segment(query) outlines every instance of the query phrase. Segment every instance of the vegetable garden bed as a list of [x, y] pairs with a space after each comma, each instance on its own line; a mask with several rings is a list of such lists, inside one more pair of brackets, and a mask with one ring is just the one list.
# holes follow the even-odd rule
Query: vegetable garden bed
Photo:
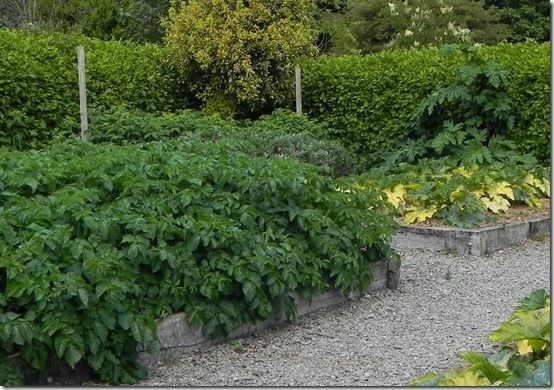
[[515, 245], [529, 238], [542, 236], [550, 234], [550, 216], [542, 216], [536, 218], [473, 229], [466, 229], [451, 227], [427, 226], [418, 226], [401, 224], [393, 241], [393, 246], [400, 248], [421, 248], [451, 251], [466, 255], [482, 256], [509, 246]]
[[[192, 327], [188, 322], [184, 313], [177, 313], [157, 322], [157, 334], [161, 347], [159, 355], [153, 356], [147, 353], [145, 347], [139, 347], [139, 361], [149, 368], [153, 368], [160, 364], [166, 363], [173, 360], [184, 353], [208, 347], [221, 342], [221, 340], [211, 339], [204, 336], [199, 328]], [[346, 295], [337, 290], [332, 290], [325, 293], [315, 293], [311, 299], [305, 299], [295, 292], [291, 294], [296, 303], [298, 317], [320, 309], [329, 307], [349, 300], [358, 298], [364, 293], [387, 288], [396, 289], [399, 281], [400, 269], [392, 261], [382, 261], [373, 264], [372, 271], [374, 279], [370, 286], [366, 290], [353, 292]], [[244, 325], [234, 330], [228, 335], [228, 339], [233, 339], [276, 325], [287, 322], [285, 313], [280, 311], [264, 321], [251, 325]]]
[[[190, 325], [184, 312], [180, 312], [157, 321], [157, 336], [161, 344], [159, 355], [150, 355], [143, 346], [139, 346], [139, 361], [150, 369], [178, 358], [181, 354], [208, 347], [220, 343], [221, 339], [211, 339], [203, 335], [201, 329]], [[396, 290], [400, 275], [400, 268], [392, 261], [382, 261], [372, 264], [373, 281], [369, 287], [362, 291], [356, 291], [346, 295], [336, 289], [325, 293], [315, 293], [311, 299], [304, 299], [297, 291], [290, 294], [296, 300], [297, 317], [353, 299], [360, 298], [364, 293], [388, 288]], [[10, 358], [23, 372], [27, 383], [55, 385], [80, 385], [92, 383], [93, 378], [91, 370], [84, 364], [79, 364], [73, 369], [64, 364], [60, 359], [52, 359], [42, 379], [35, 371], [28, 369], [18, 353]], [[282, 311], [263, 321], [250, 325], [244, 325], [232, 331], [228, 336], [227, 340], [237, 338], [269, 327], [287, 322], [287, 315]]]

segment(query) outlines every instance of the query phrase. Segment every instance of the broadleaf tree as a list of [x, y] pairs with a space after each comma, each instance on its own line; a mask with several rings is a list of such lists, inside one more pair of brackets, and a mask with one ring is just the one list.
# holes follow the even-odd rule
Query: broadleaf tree
[[295, 63], [302, 57], [315, 55], [317, 51], [313, 18], [315, 3], [311, 0], [197, 0], [179, 1], [173, 0], [167, 18], [162, 21], [165, 32], [165, 41], [173, 56], [172, 63], [183, 79], [187, 81], [193, 92], [206, 106], [216, 101], [222, 105], [226, 104], [239, 112], [253, 113], [266, 111], [291, 99], [293, 90], [292, 83]]

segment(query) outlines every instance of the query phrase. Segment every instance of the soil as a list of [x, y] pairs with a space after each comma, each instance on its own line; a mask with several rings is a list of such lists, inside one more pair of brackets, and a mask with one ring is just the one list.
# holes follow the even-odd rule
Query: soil
[[[517, 222], [542, 217], [550, 217], [550, 199], [540, 199], [541, 204], [539, 208], [531, 207], [524, 204], [512, 205], [505, 213], [499, 214], [488, 213], [491, 218], [490, 222], [481, 225], [478, 227], [486, 227]], [[432, 219], [421, 223], [410, 224], [410, 226], [441, 227], [453, 227], [442, 222]], [[401, 218], [395, 218], [398, 223], [403, 223]]]

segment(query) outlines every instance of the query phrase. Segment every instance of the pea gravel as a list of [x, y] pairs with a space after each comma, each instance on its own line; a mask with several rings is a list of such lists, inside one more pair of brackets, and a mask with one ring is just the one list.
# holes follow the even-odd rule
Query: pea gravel
[[296, 324], [279, 326], [202, 350], [184, 354], [175, 362], [150, 372], [149, 379], [138, 384], [144, 386], [384, 386], [405, 385], [413, 379], [428, 372], [462, 365], [456, 355], [464, 350], [493, 351], [493, 345], [487, 341], [487, 335], [508, 316], [518, 300], [538, 288], [550, 289], [550, 240], [540, 242], [528, 241], [518, 246], [503, 250], [486, 257], [457, 256], [442, 252], [418, 250], [398, 250], [402, 258], [401, 281], [398, 289], [374, 292], [360, 299], [315, 312], [300, 318]]

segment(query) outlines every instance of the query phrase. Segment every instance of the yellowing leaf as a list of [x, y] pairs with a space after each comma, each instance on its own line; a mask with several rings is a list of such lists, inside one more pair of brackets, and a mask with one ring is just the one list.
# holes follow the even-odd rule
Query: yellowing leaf
[[453, 173], [462, 175], [463, 176], [467, 178], [469, 178], [473, 173], [473, 171], [464, 166], [460, 166], [452, 171]]
[[387, 198], [388, 202], [392, 204], [395, 208], [399, 207], [401, 203], [404, 203], [404, 197], [406, 193], [407, 192], [405, 187], [401, 184], [397, 184], [394, 188], [395, 189], [384, 189], [383, 191], [387, 196]]
[[494, 183], [488, 189], [488, 193], [491, 198], [495, 198], [500, 196], [503, 195], [512, 200], [515, 200], [514, 195], [509, 183], [508, 183], [504, 181], [500, 182]]
[[526, 199], [525, 198], [525, 203], [529, 206], [538, 208], [539, 207], [541, 206], [541, 202], [540, 202], [539, 198], [535, 197], [530, 197]]
[[[543, 193], [547, 195], [547, 197], [550, 197], [550, 181], [547, 179], [540, 179], [535, 176], [531, 174], [529, 174], [525, 177], [524, 184], [524, 188], [528, 190], [531, 188], [534, 190], [534, 189], [538, 189]], [[533, 193], [536, 191], [532, 191]]]
[[363, 190], [367, 188], [367, 186], [365, 185], [361, 185], [363, 184], [356, 183], [354, 186], [353, 184], [353, 188], [360, 190]]
[[494, 213], [498, 214], [501, 211], [505, 211], [509, 209], [510, 204], [508, 200], [500, 196], [498, 196], [492, 199], [485, 197], [480, 198], [480, 200], [486, 208]]
[[484, 192], [480, 190], [477, 190], [472, 192], [477, 198], [481, 198], [484, 194]]
[[525, 340], [520, 340], [516, 342], [517, 350], [517, 352], [521, 355], [525, 355], [525, 354], [533, 352], [533, 349], [529, 344], [527, 339], [523, 339]]
[[547, 179], [543, 179], [542, 182], [542, 186], [538, 188], [541, 189], [550, 199], [550, 181]]
[[458, 186], [456, 190], [451, 193], [449, 197], [451, 201], [455, 202], [456, 201], [462, 198], [464, 193], [463, 188], [464, 190], [463, 186]]
[[534, 186], [540, 185], [540, 180], [533, 175], [531, 174], [529, 174], [525, 177], [524, 182], [527, 184]]
[[438, 209], [434, 206], [426, 209], [418, 209], [414, 207], [409, 208], [404, 217], [404, 222], [408, 224], [419, 222], [423, 222], [428, 219], [432, 218], [432, 217]]
[[451, 379], [448, 385], [453, 386], [490, 386], [491, 384], [489, 380], [485, 377], [480, 376], [476, 373], [472, 371], [468, 370], [461, 373], [457, 376]]

